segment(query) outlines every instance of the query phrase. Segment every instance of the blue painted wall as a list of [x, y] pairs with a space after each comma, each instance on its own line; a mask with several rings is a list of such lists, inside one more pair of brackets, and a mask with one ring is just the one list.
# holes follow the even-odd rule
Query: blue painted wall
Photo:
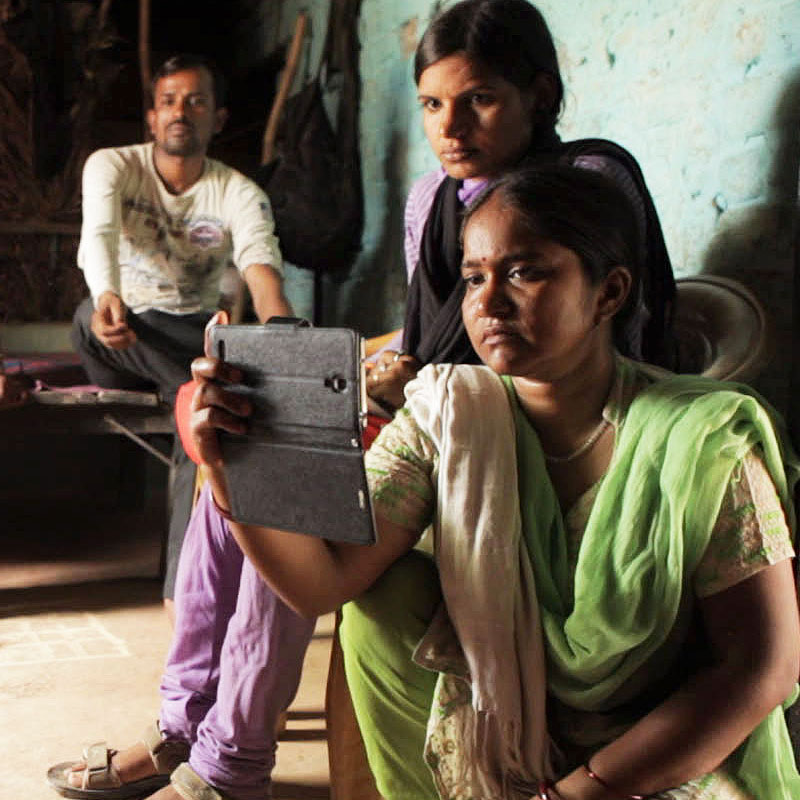
[[[800, 0], [543, 0], [538, 4], [548, 21], [556, 41], [567, 90], [560, 131], [565, 139], [591, 135], [614, 139], [629, 148], [640, 161], [659, 210], [673, 262], [679, 275], [710, 272], [739, 278], [762, 298], [771, 315], [778, 354], [758, 383], [778, 405], [784, 405], [788, 395], [792, 334], [793, 268], [800, 131]], [[366, 225], [361, 256], [349, 276], [326, 279], [323, 295], [326, 322], [351, 325], [371, 335], [401, 324], [405, 285], [402, 250], [403, 199], [412, 179], [437, 165], [423, 137], [412, 78], [412, 52], [434, 9], [431, 0], [363, 0], [360, 23], [362, 91], [361, 134], [366, 204]], [[288, 35], [299, 8], [309, 9], [314, 24], [308, 62], [313, 69], [323, 41], [328, 0], [283, 0], [279, 13], [271, 12], [264, 40], [269, 46]], [[309, 302], [309, 275], [299, 270], [289, 277], [290, 290], [298, 305]]]

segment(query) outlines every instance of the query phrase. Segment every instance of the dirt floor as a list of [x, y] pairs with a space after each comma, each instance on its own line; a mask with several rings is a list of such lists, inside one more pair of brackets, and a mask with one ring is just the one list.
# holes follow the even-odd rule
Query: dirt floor
[[[0, 750], [6, 754], [7, 768], [0, 773], [0, 799], [51, 800], [57, 796], [44, 780], [49, 765], [77, 757], [85, 744], [104, 739], [112, 746], [126, 746], [157, 716], [159, 679], [170, 638], [170, 628], [162, 608], [158, 572], [161, 536], [142, 533], [149, 525], [117, 535], [109, 545], [107, 536], [82, 525], [38, 525], [30, 511], [25, 520], [12, 525], [7, 516], [0, 535], [4, 555], [0, 567]], [[273, 793], [275, 800], [305, 800], [329, 797], [324, 699], [333, 617], [321, 618], [307, 656], [301, 686], [279, 746]]]

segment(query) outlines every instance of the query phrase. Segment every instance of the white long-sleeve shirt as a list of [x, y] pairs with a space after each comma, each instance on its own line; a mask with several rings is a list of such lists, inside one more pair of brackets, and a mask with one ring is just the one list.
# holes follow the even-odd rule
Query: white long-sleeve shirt
[[176, 196], [168, 192], [153, 164], [153, 144], [100, 149], [87, 158], [83, 173], [83, 218], [78, 261], [94, 299], [107, 290], [120, 295], [128, 307], [137, 312], [150, 308], [176, 313], [189, 313], [217, 308], [221, 273], [230, 262], [242, 272], [251, 264], [266, 264], [281, 272], [282, 261], [269, 200], [259, 187], [240, 173], [216, 160], [206, 159], [202, 177], [186, 191]]

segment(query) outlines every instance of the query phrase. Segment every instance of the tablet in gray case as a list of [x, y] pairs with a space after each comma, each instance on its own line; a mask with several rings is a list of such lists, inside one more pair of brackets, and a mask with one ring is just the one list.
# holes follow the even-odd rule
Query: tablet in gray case
[[244, 370], [244, 381], [230, 388], [250, 398], [254, 406], [247, 435], [219, 433], [233, 517], [242, 522], [314, 535], [332, 540], [367, 544], [375, 541], [374, 523], [364, 467], [361, 435], [365, 412], [362, 345], [361, 336], [349, 329], [304, 327], [299, 320], [288, 320], [260, 325], [217, 325], [209, 331], [213, 354]]

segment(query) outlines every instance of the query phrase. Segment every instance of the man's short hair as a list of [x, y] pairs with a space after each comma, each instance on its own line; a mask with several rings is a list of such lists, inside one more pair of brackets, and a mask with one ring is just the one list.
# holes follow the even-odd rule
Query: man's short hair
[[158, 80], [184, 70], [202, 68], [208, 71], [212, 78], [212, 82], [215, 108], [222, 108], [226, 105], [227, 83], [223, 74], [212, 60], [204, 56], [187, 53], [180, 53], [167, 58], [153, 75], [151, 83], [151, 92], [154, 99]]

